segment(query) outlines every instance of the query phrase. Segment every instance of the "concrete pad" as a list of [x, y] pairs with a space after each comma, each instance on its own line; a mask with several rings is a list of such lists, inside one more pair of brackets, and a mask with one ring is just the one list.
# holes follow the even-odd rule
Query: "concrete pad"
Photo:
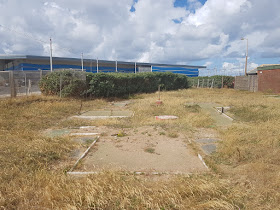
[[123, 107], [127, 106], [130, 102], [131, 101], [123, 101], [119, 102], [114, 102], [113, 105], [117, 107]]
[[100, 135], [100, 133], [71, 133], [70, 136], [87, 136]]
[[131, 172], [148, 173], [157, 172], [155, 173], [181, 174], [187, 174], [191, 173], [204, 172], [208, 170], [203, 164], [196, 154], [192, 150], [192, 149], [184, 140], [183, 136], [179, 136], [178, 138], [171, 138], [167, 136], [160, 135], [164, 130], [161, 128], [155, 128], [152, 126], [138, 127], [137, 130], [133, 129], [125, 129], [124, 131], [127, 135], [123, 137], [112, 136], [116, 131], [115, 129], [107, 128], [106, 135], [101, 137], [100, 139], [84, 159], [82, 165], [74, 171], [87, 172], [99, 172], [103, 170], [122, 170]]
[[62, 136], [67, 135], [71, 133], [71, 130], [69, 129], [59, 129], [55, 130], [50, 130], [46, 131], [46, 136], [53, 138]]
[[90, 143], [94, 141], [95, 137], [85, 136], [87, 137], [79, 137], [72, 139], [75, 141], [79, 143]]
[[232, 119], [223, 114], [219, 113], [216, 109], [215, 107], [220, 107], [220, 105], [215, 103], [199, 103], [198, 105], [210, 114], [212, 118], [215, 122], [215, 125], [218, 126], [224, 127], [229, 126], [232, 124]]
[[155, 119], [160, 120], [167, 120], [172, 119], [170, 120], [178, 119], [178, 117], [177, 116], [169, 115], [161, 115], [159, 116], [155, 116]]
[[214, 144], [206, 144], [201, 146], [202, 150], [206, 153], [205, 154], [209, 155], [213, 153], [214, 152], [216, 152], [217, 146]]
[[114, 110], [109, 110], [111, 111], [90, 111], [86, 112], [81, 115], [72, 116], [75, 118], [88, 119], [98, 119], [115, 118], [120, 118], [131, 117], [133, 116], [133, 112], [128, 110], [122, 110], [118, 111]]
[[199, 143], [207, 144], [208, 143], [215, 143], [221, 140], [208, 138], [204, 138], [202, 139], [197, 139], [196, 142]]
[[97, 127], [95, 126], [82, 126], [78, 128], [82, 129], [92, 129]]

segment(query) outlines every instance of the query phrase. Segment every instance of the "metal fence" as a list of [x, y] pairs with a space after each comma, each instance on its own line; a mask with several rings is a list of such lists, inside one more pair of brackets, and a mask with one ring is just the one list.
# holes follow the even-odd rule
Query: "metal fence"
[[224, 87], [229, 88], [233, 88], [234, 86], [234, 77], [228, 76], [214, 76], [210, 77], [197, 77], [189, 78], [189, 86], [199, 88], [222, 88]]
[[40, 70], [42, 71], [1, 71], [0, 74], [0, 97], [14, 97], [18, 96], [36, 94], [40, 94], [39, 82], [42, 77], [42, 76], [46, 75], [49, 71], [44, 71]]
[[[37, 71], [33, 70], [29, 71], [26, 70], [22, 71], [0, 71], [0, 98], [10, 97], [25, 96], [23, 95], [29, 96], [27, 95], [41, 94], [39, 83], [42, 77], [50, 73], [52, 73], [48, 70], [39, 70]], [[70, 70], [74, 72], [75, 79], [84, 80], [86, 80], [86, 74], [79, 69], [72, 69]], [[63, 95], [63, 90], [62, 90], [65, 83], [69, 82], [69, 78], [67, 78], [67, 76], [61, 74], [60, 76], [60, 80], [59, 85], [61, 90], [60, 92], [60, 96]], [[63, 71], [66, 69], [56, 69], [58, 70], [53, 70], [56, 71]]]

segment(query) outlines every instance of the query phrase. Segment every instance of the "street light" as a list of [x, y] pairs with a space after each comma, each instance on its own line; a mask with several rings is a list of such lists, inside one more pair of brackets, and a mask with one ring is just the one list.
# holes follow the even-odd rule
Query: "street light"
[[247, 66], [248, 52], [248, 39], [246, 38], [241, 38], [241, 40], [246, 40], [247, 42], [247, 49], [246, 47], [247, 51], [246, 49], [246, 55], [245, 68], [245, 76], [247, 76]]

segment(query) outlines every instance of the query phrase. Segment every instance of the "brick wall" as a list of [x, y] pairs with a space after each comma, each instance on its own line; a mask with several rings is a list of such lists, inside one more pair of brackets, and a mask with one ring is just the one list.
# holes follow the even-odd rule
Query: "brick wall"
[[249, 91], [253, 92], [257, 92], [258, 90], [258, 75], [248, 75]]
[[248, 90], [248, 77], [244, 76], [236, 76], [235, 79], [235, 84], [234, 89], [243, 90]]
[[257, 92], [258, 88], [258, 76], [256, 75], [250, 75], [246, 76], [236, 76], [235, 79], [235, 84], [234, 88], [240, 90], [245, 90], [253, 92]]
[[271, 91], [275, 93], [280, 93], [280, 69], [274, 69], [272, 70], [258, 70], [258, 90], [263, 92], [267, 91]]

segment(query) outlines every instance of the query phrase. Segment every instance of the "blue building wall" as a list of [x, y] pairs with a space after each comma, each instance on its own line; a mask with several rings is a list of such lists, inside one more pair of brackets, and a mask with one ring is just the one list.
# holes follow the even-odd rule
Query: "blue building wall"
[[153, 66], [152, 69], [153, 72], [169, 72], [183, 74], [188, 76], [189, 77], [197, 77], [199, 73], [198, 69], [190, 69], [182, 67], [163, 67]]
[[[169, 72], [183, 74], [189, 77], [197, 77], [199, 73], [197, 69], [190, 69], [182, 67], [168, 67], [152, 66], [152, 71], [155, 72]], [[12, 67], [6, 70], [24, 70], [33, 71], [31, 70], [37, 71], [38, 69], [45, 70], [50, 70], [50, 65], [48, 64], [40, 64], [24, 63], [20, 63], [19, 65]], [[52, 69], [81, 69], [81, 65], [77, 65], [57, 64], [59, 65], [54, 64]], [[109, 73], [110, 72], [115, 72], [117, 68], [113, 67], [104, 66], [103, 67], [101, 63], [98, 67], [99, 72]], [[135, 68], [122, 68], [118, 67], [117, 70], [122, 73], [133, 73], [135, 72]], [[83, 67], [86, 72], [91, 72], [96, 73], [97, 71], [97, 67], [95, 66], [85, 66]]]

